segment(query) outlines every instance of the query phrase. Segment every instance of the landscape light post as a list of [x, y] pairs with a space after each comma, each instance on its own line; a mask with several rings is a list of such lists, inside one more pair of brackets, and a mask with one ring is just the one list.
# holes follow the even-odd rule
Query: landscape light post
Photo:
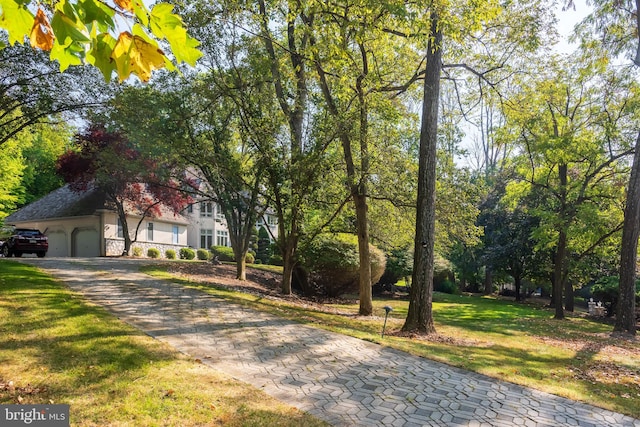
[[384, 306], [385, 314], [385, 318], [384, 322], [381, 336], [384, 337], [384, 334], [386, 326], [388, 316], [391, 311], [393, 311], [392, 307], [388, 306]]

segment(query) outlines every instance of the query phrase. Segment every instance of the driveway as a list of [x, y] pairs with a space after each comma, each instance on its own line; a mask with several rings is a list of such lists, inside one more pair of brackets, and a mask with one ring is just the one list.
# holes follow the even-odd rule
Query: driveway
[[87, 299], [108, 309], [117, 317], [217, 370], [224, 372], [252, 385], [285, 402], [338, 426], [594, 426], [640, 426], [640, 421], [627, 416], [462, 370], [357, 339], [303, 325], [240, 306], [215, 297], [137, 272], [144, 260], [99, 258], [85, 259], [24, 258], [20, 261], [41, 267]]

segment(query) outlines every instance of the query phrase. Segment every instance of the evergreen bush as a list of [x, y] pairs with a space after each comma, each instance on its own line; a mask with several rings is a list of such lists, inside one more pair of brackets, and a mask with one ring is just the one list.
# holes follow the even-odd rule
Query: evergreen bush
[[197, 258], [198, 260], [202, 260], [204, 261], [209, 260], [210, 254], [208, 250], [202, 248], [197, 250]]
[[192, 260], [194, 259], [196, 255], [195, 251], [191, 248], [181, 248], [179, 253], [180, 255], [180, 259], [188, 260]]
[[140, 247], [133, 247], [132, 249], [132, 253], [134, 257], [141, 257], [143, 253], [143, 249]]
[[214, 256], [217, 256], [219, 261], [234, 262], [235, 258], [232, 247], [220, 246], [212, 246], [211, 251]]
[[176, 251], [172, 249], [169, 249], [165, 251], [165, 256], [166, 258], [171, 260], [176, 259]]
[[156, 248], [149, 248], [147, 251], [147, 257], [151, 258], [156, 259], [160, 257], [160, 250]]

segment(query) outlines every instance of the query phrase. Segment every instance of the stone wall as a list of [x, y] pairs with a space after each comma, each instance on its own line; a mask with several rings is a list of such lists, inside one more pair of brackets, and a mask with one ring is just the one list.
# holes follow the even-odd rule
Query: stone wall
[[[147, 252], [149, 248], [155, 248], [159, 250], [162, 258], [166, 258], [165, 253], [167, 249], [173, 249], [176, 253], [176, 258], [179, 258], [180, 249], [186, 247], [185, 245], [164, 244], [151, 242], [136, 242], [131, 245], [130, 255], [133, 255], [133, 250], [136, 246], [142, 249], [142, 257], [147, 257]], [[106, 251], [106, 256], [121, 256], [124, 248], [124, 240], [120, 239], [105, 239]]]

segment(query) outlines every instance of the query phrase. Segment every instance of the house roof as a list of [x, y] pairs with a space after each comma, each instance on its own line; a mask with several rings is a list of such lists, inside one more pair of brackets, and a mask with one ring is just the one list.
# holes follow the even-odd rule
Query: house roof
[[[54, 219], [60, 218], [93, 215], [100, 210], [107, 210], [114, 211], [113, 205], [106, 198], [105, 193], [94, 187], [91, 187], [84, 191], [73, 191], [68, 184], [29, 204], [8, 216], [3, 220], [7, 224]], [[161, 213], [160, 217], [154, 219], [162, 219], [166, 221], [182, 223], [189, 223], [182, 215], [175, 214], [163, 206], [161, 206]]]

